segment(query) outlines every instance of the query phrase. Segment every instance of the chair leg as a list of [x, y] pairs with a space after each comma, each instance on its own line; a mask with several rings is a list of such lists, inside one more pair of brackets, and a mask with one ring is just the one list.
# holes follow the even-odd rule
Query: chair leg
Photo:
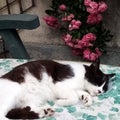
[[16, 30], [14, 29], [9, 29], [5, 30], [0, 30], [0, 34], [1, 34], [5, 42], [5, 44], [6, 46], [13, 58], [24, 59], [29, 59], [30, 58], [21, 40]]

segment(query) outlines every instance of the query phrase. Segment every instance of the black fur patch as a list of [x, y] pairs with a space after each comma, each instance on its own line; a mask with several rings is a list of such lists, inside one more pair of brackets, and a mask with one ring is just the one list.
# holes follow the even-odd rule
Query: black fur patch
[[84, 65], [86, 71], [85, 76], [87, 78], [88, 82], [89, 82], [96, 86], [100, 86], [104, 83], [105, 83], [103, 87], [103, 90], [106, 91], [108, 90], [109, 80], [109, 79], [115, 75], [114, 73], [112, 74], [107, 74], [103, 73], [100, 69], [100, 60], [99, 59], [93, 63], [89, 66]]
[[74, 74], [70, 66], [68, 65], [61, 64], [51, 60], [40, 60], [36, 61], [28, 62], [26, 63], [16, 67], [12, 70], [6, 74], [2, 76], [2, 78], [6, 78], [11, 80], [12, 81], [20, 83], [22, 83], [26, 80], [24, 80], [24, 76], [26, 72], [30, 72], [33, 75], [39, 80], [41, 80], [41, 72], [45, 70], [46, 70], [47, 73], [53, 78], [53, 82], [56, 83], [58, 81], [60, 81], [64, 79], [65, 78], [70, 78], [74, 76]]
[[39, 118], [38, 113], [36, 113], [33, 111], [30, 110], [32, 109], [28, 106], [24, 108], [15, 108], [11, 110], [7, 113], [6, 117], [10, 119], [38, 119]]

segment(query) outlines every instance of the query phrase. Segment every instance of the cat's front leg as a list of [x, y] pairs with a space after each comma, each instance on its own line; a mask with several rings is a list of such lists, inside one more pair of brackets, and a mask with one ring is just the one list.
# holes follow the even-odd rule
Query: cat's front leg
[[75, 91], [70, 90], [62, 91], [63, 90], [59, 91], [58, 95], [59, 95], [58, 99], [55, 101], [56, 105], [62, 106], [66, 106], [73, 105], [79, 102], [79, 100], [78, 96]]
[[79, 99], [83, 102], [85, 106], [90, 106], [93, 102], [93, 100], [91, 96], [88, 92], [80, 90], [78, 90], [77, 93], [79, 97]]

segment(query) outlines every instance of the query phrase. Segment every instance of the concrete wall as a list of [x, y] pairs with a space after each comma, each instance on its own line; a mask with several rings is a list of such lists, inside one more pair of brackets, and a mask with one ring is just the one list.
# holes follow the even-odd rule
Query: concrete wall
[[49, 0], [35, 0], [36, 4], [36, 7], [35, 7], [27, 12], [27, 13], [36, 14], [39, 16], [41, 26], [34, 30], [24, 30], [24, 32], [22, 31], [20, 32], [20, 36], [21, 36], [24, 42], [30, 42], [44, 44], [64, 44], [62, 40], [61, 41], [61, 37], [59, 31], [57, 31], [53, 29], [52, 29], [48, 26], [46, 24], [43, 19], [44, 16], [46, 16], [45, 11], [45, 10], [49, 8], [50, 4], [51, 1]]
[[104, 17], [104, 21], [106, 22], [104, 22], [106, 27], [110, 29], [113, 34], [114, 35], [113, 40], [110, 45], [111, 46], [115, 47], [118, 46], [120, 47], [120, 0], [106, 0], [106, 1], [108, 5], [108, 9], [105, 14]]

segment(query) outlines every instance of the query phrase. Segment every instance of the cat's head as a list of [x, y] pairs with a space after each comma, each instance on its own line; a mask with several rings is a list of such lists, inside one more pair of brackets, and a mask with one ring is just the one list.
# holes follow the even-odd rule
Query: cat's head
[[116, 74], [112, 73], [114, 74], [107, 74], [103, 73], [100, 69], [100, 61], [99, 59], [97, 60], [90, 65], [91, 66], [84, 65], [85, 67], [86, 72], [85, 75], [85, 89], [93, 96], [95, 96], [107, 91], [108, 89], [109, 82], [110, 78], [111, 78]]

